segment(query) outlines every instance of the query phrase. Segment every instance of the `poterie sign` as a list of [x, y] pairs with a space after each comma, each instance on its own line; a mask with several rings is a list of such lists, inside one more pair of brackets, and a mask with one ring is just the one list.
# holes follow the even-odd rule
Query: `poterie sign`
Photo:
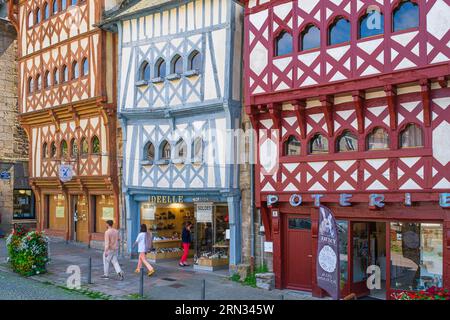
[[316, 269], [317, 273], [317, 282], [318, 286], [326, 291], [334, 299], [339, 300], [340, 294], [340, 279], [339, 246], [339, 238], [336, 221], [331, 210], [324, 206], [320, 206], [319, 211], [320, 211], [319, 224], [318, 245]]

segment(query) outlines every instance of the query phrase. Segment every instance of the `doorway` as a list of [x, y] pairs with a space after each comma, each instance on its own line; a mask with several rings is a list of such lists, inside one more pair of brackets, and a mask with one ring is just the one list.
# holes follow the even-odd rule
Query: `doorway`
[[[380, 299], [386, 299], [386, 222], [351, 222], [351, 233], [350, 238], [352, 239], [350, 248], [352, 261], [350, 264], [351, 291], [360, 297], [367, 296]], [[377, 276], [370, 276], [374, 274], [375, 272]]]
[[88, 221], [88, 208], [87, 197], [83, 195], [74, 195], [72, 204], [73, 203], [72, 207], [74, 226], [73, 240], [77, 242], [87, 243], [89, 242]]

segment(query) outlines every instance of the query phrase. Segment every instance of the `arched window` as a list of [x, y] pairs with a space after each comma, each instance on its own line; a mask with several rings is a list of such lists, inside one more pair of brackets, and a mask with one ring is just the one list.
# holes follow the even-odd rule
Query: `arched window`
[[146, 61], [144, 61], [141, 66], [140, 69], [140, 71], [139, 80], [143, 80], [147, 81], [150, 80], [150, 66], [148, 62]]
[[69, 78], [69, 74], [68, 69], [66, 65], [63, 65], [62, 70], [62, 83], [67, 82]]
[[402, 132], [401, 131], [400, 138], [401, 148], [415, 148], [422, 147], [424, 146], [423, 141], [423, 133], [421, 127], [415, 124], [408, 124]]
[[172, 60], [171, 63], [171, 73], [174, 74], [179, 74], [183, 73], [183, 60], [180, 55], [175, 55]]
[[47, 70], [45, 73], [45, 79], [44, 86], [45, 88], [49, 88], [51, 84], [51, 76], [49, 71]]
[[155, 67], [156, 73], [156, 77], [161, 78], [165, 78], [166, 76], [166, 65], [165, 61], [161, 58], [157, 60]]
[[203, 139], [200, 137], [198, 137], [194, 139], [194, 140], [192, 148], [192, 156], [195, 162], [196, 161], [202, 161], [203, 159]]
[[358, 141], [356, 136], [349, 131], [345, 131], [338, 139], [337, 144], [337, 152], [346, 152], [357, 151], [358, 149]]
[[386, 130], [382, 128], [378, 127], [377, 127], [368, 135], [367, 140], [367, 146], [368, 150], [384, 150], [389, 149], [389, 136]]
[[61, 0], [61, 11], [66, 10], [67, 8], [67, 0]]
[[56, 14], [58, 11], [58, 0], [53, 0], [52, 10], [52, 14]]
[[49, 19], [50, 15], [50, 9], [47, 2], [44, 5], [44, 20], [45, 20]]
[[46, 142], [43, 144], [42, 151], [42, 157], [45, 158], [43, 159], [48, 158], [48, 146]]
[[284, 155], [289, 156], [291, 156], [300, 155], [301, 149], [301, 144], [297, 137], [292, 135], [284, 142]]
[[36, 24], [39, 24], [41, 21], [41, 12], [40, 8], [37, 8], [35, 12], [37, 13], [35, 13], [36, 19]]
[[82, 76], [87, 76], [89, 73], [89, 65], [88, 58], [83, 58], [82, 63]]
[[187, 146], [186, 142], [182, 139], [179, 139], [175, 146], [175, 157], [176, 159], [185, 160], [187, 156]]
[[310, 24], [304, 29], [300, 36], [300, 49], [303, 50], [308, 50], [318, 48], [320, 47], [320, 29], [314, 25]]
[[59, 83], [59, 73], [58, 68], [55, 68], [53, 72], [53, 83], [54, 85], [58, 85]]
[[33, 78], [31, 77], [28, 78], [27, 86], [27, 90], [29, 94], [33, 93], [34, 89], [34, 85]]
[[36, 90], [39, 91], [42, 89], [42, 79], [40, 74], [37, 74], [36, 79]]
[[71, 149], [71, 154], [70, 154], [72, 158], [76, 158], [78, 155], [78, 146], [77, 142], [74, 138], [71, 140], [71, 144], [70, 151]]
[[55, 142], [53, 142], [51, 143], [50, 152], [50, 157], [52, 158], [56, 158], [57, 152], [57, 150]]
[[393, 12], [393, 31], [395, 32], [408, 29], [415, 28], [419, 27], [419, 6], [415, 3], [411, 1], [402, 1], [398, 6]]
[[97, 136], [94, 136], [92, 139], [91, 146], [92, 154], [94, 154], [99, 155], [101, 152], [100, 140], [99, 139]]
[[351, 29], [349, 20], [346, 19], [342, 17], [339, 17], [330, 25], [329, 30], [329, 39], [328, 43], [329, 45], [333, 45], [342, 43], [349, 42], [351, 37], [350, 30]]
[[77, 60], [76, 62], [75, 60], [72, 64], [72, 80], [78, 79], [79, 77], [79, 68]]
[[150, 142], [148, 142], [145, 147], [144, 150], [144, 160], [150, 161], [154, 161], [155, 157], [155, 149], [154, 145]]
[[372, 10], [372, 11], [362, 16], [359, 21], [359, 38], [363, 38], [383, 34], [384, 32], [384, 17], [382, 13], [376, 10]]
[[83, 137], [81, 141], [81, 156], [87, 156], [89, 152], [89, 145], [86, 138]]
[[195, 70], [200, 71], [202, 68], [202, 62], [201, 55], [198, 51], [194, 51], [190, 54], [189, 59], [189, 64], [188, 69], [191, 70]]
[[31, 28], [34, 24], [34, 18], [33, 11], [30, 11], [28, 14], [28, 27]]
[[310, 144], [310, 153], [312, 154], [323, 153], [327, 153], [329, 150], [328, 143], [328, 139], [324, 137], [324, 136], [320, 134], [317, 134], [311, 139]]
[[68, 154], [68, 146], [66, 141], [64, 140], [62, 140], [60, 144], [60, 154], [61, 158], [67, 158]]
[[171, 147], [170, 143], [166, 140], [164, 140], [161, 144], [160, 150], [161, 158], [161, 159], [165, 160], [169, 160], [171, 157]]
[[292, 36], [289, 32], [283, 31], [278, 35], [277, 39], [276, 37], [275, 55], [278, 56], [289, 54], [293, 52], [293, 43]]

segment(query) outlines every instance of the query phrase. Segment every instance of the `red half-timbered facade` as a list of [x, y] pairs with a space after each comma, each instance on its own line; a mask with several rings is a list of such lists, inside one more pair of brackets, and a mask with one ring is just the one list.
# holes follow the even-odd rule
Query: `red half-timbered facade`
[[[328, 206], [335, 212], [341, 234], [341, 294], [371, 295], [389, 299], [397, 290], [422, 290], [434, 285], [450, 288], [450, 210], [447, 209], [450, 189], [450, 90], [447, 83], [450, 70], [449, 26], [450, 0], [415, 1], [381, 0], [310, 0], [306, 1], [264, 0], [250, 0], [246, 2], [245, 27], [245, 96], [246, 110], [258, 135], [258, 162], [256, 166], [256, 201], [261, 213], [267, 241], [273, 242], [273, 267], [277, 288], [311, 290], [315, 296], [325, 295], [315, 282], [319, 203]], [[370, 265], [379, 268], [381, 281], [379, 288], [368, 287], [367, 280], [371, 275]], [[379, 34], [370, 34], [365, 24], [368, 19], [372, 25], [378, 23]], [[317, 33], [309, 37], [313, 28]]]
[[[116, 39], [95, 26], [100, 20], [103, 12], [117, 5], [117, 1], [71, 0], [51, 0], [23, 1], [9, 2], [9, 17], [18, 30], [19, 58], [19, 100], [20, 120], [28, 135], [30, 148], [30, 182], [35, 195], [39, 229], [46, 231], [48, 235], [90, 244], [103, 240], [105, 221], [111, 219], [119, 226], [119, 185], [117, 167], [116, 138], [117, 127], [116, 116], [115, 67], [117, 62], [115, 57]], [[70, 165], [71, 179], [61, 179], [60, 165]]]

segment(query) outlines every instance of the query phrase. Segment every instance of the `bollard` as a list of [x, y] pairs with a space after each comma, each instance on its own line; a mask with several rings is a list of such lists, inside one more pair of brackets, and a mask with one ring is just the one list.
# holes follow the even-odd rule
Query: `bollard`
[[141, 297], [144, 297], [144, 269], [145, 268], [141, 267], [140, 272], [140, 284], [139, 293]]
[[206, 282], [204, 278], [202, 281], [202, 282], [201, 300], [207, 300], [205, 299], [206, 295]]
[[89, 257], [88, 264], [88, 284], [92, 284], [92, 259], [93, 258]]

